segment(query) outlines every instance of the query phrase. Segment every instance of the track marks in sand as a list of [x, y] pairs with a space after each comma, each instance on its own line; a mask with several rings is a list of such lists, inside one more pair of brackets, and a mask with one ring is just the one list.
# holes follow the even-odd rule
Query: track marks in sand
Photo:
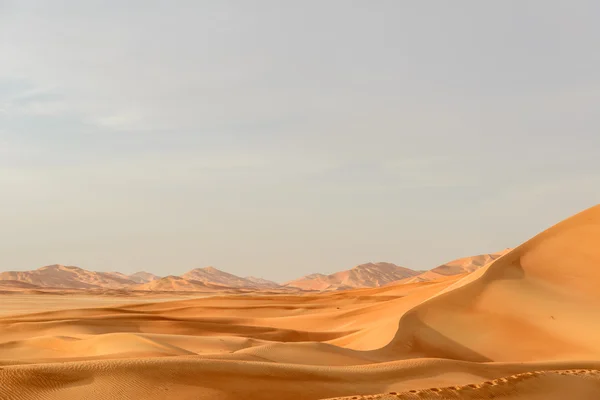
[[600, 370], [588, 369], [570, 369], [572, 370], [535, 371], [516, 374], [492, 380], [472, 384], [415, 390], [400, 393], [393, 392], [371, 395], [362, 395], [334, 398], [328, 400], [421, 400], [462, 399], [469, 400], [496, 399], [538, 399], [561, 399], [573, 394], [579, 389], [575, 398], [579, 400], [590, 399], [596, 399], [600, 397]]

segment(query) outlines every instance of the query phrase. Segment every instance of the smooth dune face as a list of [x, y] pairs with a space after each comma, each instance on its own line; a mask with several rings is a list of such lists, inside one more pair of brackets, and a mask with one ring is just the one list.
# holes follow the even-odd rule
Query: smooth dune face
[[[490, 264], [476, 279], [464, 278], [470, 281], [414, 308], [400, 321], [398, 334], [388, 348], [429, 357], [441, 357], [477, 361], [508, 361], [600, 359], [600, 343], [597, 339], [600, 328], [600, 296], [597, 289], [600, 278], [600, 207], [596, 206], [549, 229]], [[511, 346], [499, 346], [506, 343]]]
[[[49, 311], [0, 317], [0, 399], [251, 399], [475, 399], [600, 399], [600, 292], [600, 207], [594, 207], [553, 227], [483, 267], [456, 275], [431, 276], [439, 279], [398, 283], [372, 288], [301, 294], [257, 292], [180, 300], [81, 308], [69, 301], [69, 294], [63, 295], [64, 308]], [[158, 285], [195, 281], [177, 277], [169, 277], [144, 283]], [[10, 292], [6, 298], [20, 296], [19, 292]], [[40, 303], [49, 294], [39, 294]], [[354, 276], [342, 273], [341, 280]], [[486, 258], [469, 263], [488, 262]]]

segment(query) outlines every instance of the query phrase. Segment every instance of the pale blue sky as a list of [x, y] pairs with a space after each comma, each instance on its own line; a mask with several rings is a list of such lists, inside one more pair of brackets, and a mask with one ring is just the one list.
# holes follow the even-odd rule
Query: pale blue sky
[[209, 265], [240, 275], [255, 275], [282, 281], [313, 272], [329, 273], [369, 261], [386, 261], [422, 270], [461, 256], [495, 251], [518, 244], [552, 224], [600, 201], [600, 3], [596, 1], [302, 1], [0, 1], [0, 269], [29, 269], [56, 262], [97, 270], [146, 271], [170, 275]]

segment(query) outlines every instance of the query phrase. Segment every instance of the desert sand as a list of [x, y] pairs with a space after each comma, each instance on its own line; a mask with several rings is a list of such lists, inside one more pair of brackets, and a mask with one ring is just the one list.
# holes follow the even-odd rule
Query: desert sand
[[[39, 306], [54, 293], [34, 291], [25, 295], [40, 298], [27, 309], [14, 309], [0, 317], [0, 399], [218, 399], [492, 399], [600, 399], [600, 236], [600, 205], [560, 223], [478, 269], [429, 281], [404, 282], [372, 288], [316, 293], [264, 293], [212, 294], [208, 297], [178, 299], [139, 297], [117, 298], [108, 293], [100, 295], [102, 303], [84, 304], [72, 294], [63, 294], [63, 305], [44, 309]], [[12, 296], [25, 296], [12, 284], [1, 297], [3, 303]]]

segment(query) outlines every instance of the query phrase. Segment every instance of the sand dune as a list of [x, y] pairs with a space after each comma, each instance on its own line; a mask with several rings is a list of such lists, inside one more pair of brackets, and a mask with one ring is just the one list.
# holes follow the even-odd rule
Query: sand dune
[[[600, 205], [564, 221], [480, 268], [475, 259], [461, 265], [473, 266], [473, 271], [454, 275], [441, 273], [439, 279], [350, 290], [292, 294], [279, 292], [224, 294], [174, 301], [64, 309], [0, 317], [0, 399], [218, 399], [412, 399], [600, 399], [600, 295], [597, 289], [600, 277]], [[157, 285], [196, 284], [208, 288], [210, 284], [177, 277], [169, 277], [145, 283]], [[339, 280], [369, 279], [368, 268]]]
[[513, 249], [506, 249], [497, 253], [485, 254], [461, 258], [444, 264], [432, 269], [428, 272], [446, 276], [451, 275], [456, 275], [464, 273], [469, 273], [489, 264], [503, 255], [511, 251]]
[[274, 282], [255, 279], [257, 278], [251, 279], [243, 278], [217, 269], [213, 267], [206, 267], [204, 268], [196, 268], [182, 275], [182, 278], [215, 286], [219, 286], [231, 288], [252, 288], [257, 289], [279, 287]]
[[[169, 399], [176, 398], [184, 400], [223, 399], [315, 399], [334, 398], [354, 393], [348, 400], [372, 393], [404, 393], [404, 399], [450, 399], [454, 398], [491, 399], [485, 392], [499, 394], [501, 399], [562, 399], [565, 395], [580, 400], [597, 400], [598, 384], [596, 377], [599, 364], [574, 363], [560, 365], [561, 370], [553, 370], [554, 366], [539, 364], [478, 365], [441, 360], [401, 361], [390, 364], [375, 364], [356, 367], [325, 367], [218, 359], [200, 359], [185, 356], [181, 357], [83, 361], [31, 365], [5, 366], [0, 370], [0, 399], [79, 399], [83, 398], [104, 399]], [[470, 397], [447, 396], [470, 393]], [[495, 389], [485, 389], [489, 385]]]
[[[600, 277], [600, 207], [598, 206], [573, 217], [549, 229], [500, 258], [485, 268], [467, 276], [454, 288], [414, 308], [401, 319], [397, 336], [387, 349], [421, 356], [450, 358], [475, 361], [511, 361], [589, 359], [600, 359], [600, 343], [597, 339], [600, 328], [600, 298], [597, 287]], [[510, 347], [498, 346], [497, 343], [511, 343]]]
[[147, 283], [154, 280], [159, 279], [160, 277], [154, 274], [148, 272], [142, 271], [140, 271], [135, 273], [128, 276], [131, 280], [137, 283]]
[[343, 397], [333, 398], [328, 400], [390, 400], [403, 399], [407, 400], [428, 399], [518, 399], [531, 400], [561, 400], [566, 398], [583, 399], [595, 399], [600, 391], [600, 371], [592, 369], [577, 369], [575, 370], [545, 371], [538, 371], [516, 374], [505, 377], [467, 385], [455, 385], [447, 387], [439, 387], [427, 389], [405, 391], [401, 393], [396, 392], [374, 395]]
[[379, 287], [395, 283], [413, 283], [434, 280], [448, 276], [471, 272], [497, 258], [501, 253], [495, 253], [463, 258], [443, 265], [428, 271], [416, 271], [385, 262], [363, 264], [347, 270], [328, 275], [318, 274], [308, 275], [281, 285], [275, 282], [263, 278], [249, 277], [244, 278], [225, 272], [213, 267], [198, 268], [191, 270], [180, 276], [173, 275], [162, 278], [154, 274], [142, 271], [129, 275], [118, 272], [96, 272], [73, 266], [51, 265], [31, 271], [10, 271], [0, 273], [0, 284], [4, 281], [17, 281], [43, 288], [92, 290], [97, 289], [110, 289], [175, 291], [179, 290], [192, 291], [201, 291], [207, 288], [221, 289], [268, 290], [297, 289], [311, 291], [345, 290], [356, 288]]
[[111, 272], [95, 272], [72, 266], [54, 265], [50, 265], [31, 271], [9, 271], [0, 273], [0, 280], [15, 280], [27, 283], [41, 287], [64, 288], [87, 289], [110, 288], [123, 288], [136, 283], [122, 274]]
[[0, 280], [0, 290], [11, 290], [34, 289], [40, 289], [40, 286], [39, 286], [29, 283], [17, 280]]
[[442, 279], [447, 276], [459, 275], [473, 272], [478, 269], [487, 265], [501, 256], [509, 252], [512, 249], [506, 249], [498, 253], [484, 254], [461, 258], [444, 264], [415, 276], [406, 278], [396, 282], [397, 283], [412, 283], [429, 281]]
[[244, 279], [255, 284], [257, 287], [267, 289], [272, 288], [272, 289], [281, 287], [281, 285], [273, 281], [262, 278], [250, 276], [249, 277], [245, 277]]
[[294, 287], [306, 290], [338, 290], [369, 287], [378, 287], [413, 276], [419, 275], [420, 271], [415, 271], [389, 263], [380, 262], [374, 263], [361, 264], [349, 270], [338, 272], [330, 275], [316, 274], [312, 274], [283, 284], [289, 287]]
[[[214, 286], [208, 285], [199, 281], [191, 280], [176, 276], [169, 276], [160, 278], [141, 284], [132, 286], [131, 290], [152, 291], [194, 291], [209, 292], [217, 290]], [[226, 289], [226, 287], [222, 287], [222, 289]]]
[[252, 277], [242, 278], [219, 270], [213, 267], [199, 268], [189, 271], [181, 276], [170, 276], [162, 278], [150, 273], [142, 271], [129, 275], [118, 272], [96, 272], [73, 266], [52, 265], [29, 271], [9, 271], [0, 273], [0, 285], [8, 286], [13, 284], [2, 282], [19, 282], [42, 288], [67, 289], [118, 289], [137, 290], [198, 291], [214, 289], [246, 289], [255, 290], [278, 289], [282, 288], [279, 284], [265, 279]]

